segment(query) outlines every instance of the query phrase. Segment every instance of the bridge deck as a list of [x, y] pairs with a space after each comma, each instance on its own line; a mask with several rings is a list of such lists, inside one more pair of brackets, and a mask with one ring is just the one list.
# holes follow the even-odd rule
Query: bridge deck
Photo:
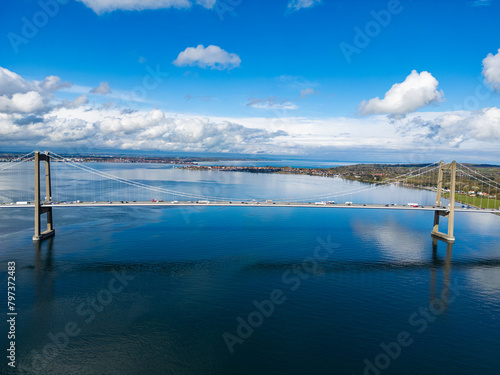
[[[162, 202], [140, 201], [135, 202], [117, 201], [108, 201], [104, 202], [73, 202], [43, 203], [43, 207], [65, 208], [76, 207], [189, 207], [196, 206], [235, 207], [288, 207], [325, 209], [330, 208], [375, 209], [381, 209], [439, 211], [446, 211], [449, 209], [444, 206], [420, 206], [416, 207], [403, 205], [365, 204], [324, 204], [308, 203], [286, 202], [275, 202], [271, 203], [263, 202], [215, 202], [203, 203], [187, 201], [170, 202]], [[469, 208], [459, 206], [455, 206], [455, 212], [495, 213], [500, 213], [500, 209], [481, 209], [473, 207]], [[4, 203], [0, 204], [0, 208], [32, 208], [36, 205], [32, 202], [26, 203]]]

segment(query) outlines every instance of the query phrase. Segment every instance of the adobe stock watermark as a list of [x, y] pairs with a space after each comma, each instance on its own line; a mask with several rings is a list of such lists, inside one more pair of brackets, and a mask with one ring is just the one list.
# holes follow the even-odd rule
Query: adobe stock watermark
[[[230, 172], [216, 171], [212, 171], [213, 179], [213, 183], [207, 184], [203, 184], [202, 190], [199, 196], [199, 200], [205, 200], [204, 196], [208, 200], [212, 199], [213, 200], [217, 198], [223, 198], [223, 190], [222, 186], [228, 184], [232, 181], [231, 177]], [[180, 207], [180, 211], [187, 226], [191, 224], [191, 216], [202, 212], [208, 207], [203, 205], [192, 205], [190, 206], [184, 206]], [[195, 202], [197, 198], [185, 198], [188, 199], [194, 199]], [[208, 171], [204, 171], [202, 172], [209, 173]]]
[[234, 12], [235, 8], [240, 5], [244, 1], [242, 0], [217, 0], [215, 4], [214, 5], [214, 10], [217, 14], [221, 22], [224, 21], [224, 14], [227, 12]]
[[[49, 363], [53, 362], [58, 355], [70, 344], [71, 339], [80, 335], [84, 326], [75, 321], [69, 321], [65, 325], [63, 330], [55, 333], [49, 332], [47, 336], [49, 342], [45, 344], [40, 351], [33, 349], [31, 352], [31, 363], [29, 366], [21, 364], [18, 369], [31, 373], [47, 373], [43, 371]], [[97, 293], [86, 298], [85, 301], [80, 303], [75, 311], [76, 315], [84, 319], [83, 322], [88, 325], [95, 320], [97, 313], [103, 312], [105, 308], [111, 304], [115, 296], [119, 294], [129, 285], [129, 281], [135, 279], [135, 276], [127, 275], [123, 269], [120, 273], [113, 271], [114, 277], [109, 280], [107, 287], [102, 289]]]
[[164, 72], [160, 69], [160, 65], [158, 63], [154, 69], [148, 65], [145, 69], [147, 73], [143, 77], [140, 85], [135, 86], [129, 93], [129, 100], [136, 101], [145, 101], [147, 97], [149, 92], [153, 91], [159, 87], [159, 85], [163, 83], [165, 78], [169, 76], [169, 72]]
[[458, 104], [454, 105], [454, 110], [457, 111], [461, 110], [472, 111], [479, 110], [481, 102], [490, 99], [494, 92], [492, 88], [486, 84], [483, 77], [479, 76], [477, 79], [479, 83], [475, 86], [474, 94], [466, 97], [461, 105]]
[[40, 9], [34, 13], [31, 17], [22, 17], [21, 20], [22, 23], [20, 33], [10, 32], [6, 35], [16, 55], [19, 51], [19, 47], [24, 44], [28, 44], [30, 40], [34, 38], [39, 32], [43, 28], [49, 23], [50, 19], [56, 17], [61, 9], [61, 5], [67, 4], [70, 0], [41, 0], [37, 2]]
[[282, 283], [287, 286], [287, 290], [281, 289], [274, 289], [269, 294], [269, 298], [261, 301], [255, 300], [252, 302], [254, 309], [247, 315], [245, 319], [240, 316], [236, 317], [237, 326], [233, 334], [227, 331], [222, 334], [222, 338], [231, 354], [235, 353], [235, 346], [244, 344], [245, 340], [251, 337], [255, 330], [263, 325], [264, 321], [272, 316], [277, 307], [284, 304], [287, 299], [287, 292], [293, 292], [298, 290], [304, 281], [308, 279], [312, 276], [320, 275], [319, 269], [320, 265], [319, 262], [327, 260], [339, 245], [331, 243], [331, 236], [328, 236], [326, 241], [320, 238], [317, 239], [318, 244], [314, 250], [313, 256], [304, 258], [302, 262], [283, 273], [281, 279]]
[[425, 332], [429, 327], [431, 323], [435, 322], [437, 318], [445, 312], [448, 305], [455, 301], [456, 297], [460, 295], [460, 287], [455, 279], [454, 284], [450, 284], [442, 289], [440, 298], [432, 299], [428, 305], [419, 307], [419, 309], [411, 314], [408, 319], [408, 324], [416, 331], [412, 334], [411, 329], [399, 331], [394, 340], [388, 343], [382, 342], [380, 345], [381, 351], [372, 359], [364, 358], [364, 366], [363, 375], [380, 375], [389, 368], [391, 364], [401, 356], [404, 348], [410, 347], [415, 341], [417, 336]]
[[400, 0], [389, 0], [386, 8], [377, 12], [373, 10], [370, 11], [370, 15], [374, 18], [366, 23], [363, 29], [357, 26], [353, 28], [355, 33], [353, 40], [353, 45], [345, 42], [340, 43], [339, 46], [347, 62], [352, 63], [352, 54], [360, 54], [364, 48], [368, 47], [372, 40], [378, 36], [384, 28], [388, 27], [392, 20], [394, 15], [400, 14], [403, 10], [403, 6], [401, 5]]

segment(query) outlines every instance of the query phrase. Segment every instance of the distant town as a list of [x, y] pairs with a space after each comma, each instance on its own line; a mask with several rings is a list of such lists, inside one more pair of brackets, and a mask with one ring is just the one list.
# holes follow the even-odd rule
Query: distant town
[[[194, 165], [199, 162], [207, 162], [243, 160], [252, 160], [254, 159], [238, 158], [234, 158], [228, 159], [212, 157], [183, 157], [151, 156], [144, 156], [100, 155], [68, 155], [62, 154], [61, 156], [65, 158], [65, 161], [92, 163], [148, 163], [171, 164]], [[17, 153], [0, 153], [0, 162], [9, 162], [19, 158], [23, 154]], [[53, 159], [54, 163], [59, 160]]]
[[[260, 167], [252, 166], [206, 166], [194, 165], [184, 166], [183, 169], [196, 170], [209, 170], [258, 173], [267, 173], [296, 174], [317, 176], [330, 177], [340, 177], [349, 180], [353, 180], [370, 183], [377, 183], [406, 173], [426, 166], [429, 164], [355, 164], [353, 165], [343, 166], [328, 168], [308, 168], [282, 167], [264, 166]], [[484, 175], [493, 180], [500, 182], [500, 166], [480, 164], [464, 164], [477, 170]]]

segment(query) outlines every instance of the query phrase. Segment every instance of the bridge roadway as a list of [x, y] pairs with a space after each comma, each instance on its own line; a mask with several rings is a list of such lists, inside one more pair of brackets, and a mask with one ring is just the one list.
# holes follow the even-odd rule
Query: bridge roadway
[[[165, 202], [159, 201], [105, 201], [85, 202], [76, 201], [72, 202], [43, 203], [42, 207], [66, 208], [73, 207], [190, 207], [194, 206], [237, 207], [282, 207], [315, 208], [322, 209], [333, 208], [372, 209], [418, 210], [416, 211], [448, 211], [446, 206], [415, 206], [388, 204], [361, 204], [357, 203], [349, 204], [324, 204], [297, 202], [277, 202], [240, 201], [236, 202], [214, 201], [207, 202], [179, 201], [169, 201]], [[455, 212], [495, 213], [500, 213], [500, 209], [485, 208], [481, 208], [472, 207], [468, 208], [461, 205], [455, 205]], [[35, 204], [32, 202], [16, 203], [0, 203], [0, 208], [34, 208]]]

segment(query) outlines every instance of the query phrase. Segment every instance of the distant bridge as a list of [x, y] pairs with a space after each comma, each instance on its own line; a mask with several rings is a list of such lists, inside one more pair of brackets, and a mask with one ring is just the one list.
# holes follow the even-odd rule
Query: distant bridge
[[[437, 162], [376, 184], [371, 184], [344, 191], [331, 192], [308, 197], [291, 198], [286, 200], [270, 200], [240, 199], [209, 196], [179, 191], [175, 191], [116, 176], [67, 159], [54, 153], [34, 151], [0, 167], [0, 177], [2, 172], [16, 165], [35, 160], [34, 199], [0, 202], [0, 208], [35, 208], [35, 228], [34, 241], [40, 241], [55, 234], [52, 212], [53, 208], [130, 207], [249, 207], [283, 207], [329, 209], [339, 208], [348, 209], [382, 209], [424, 211], [434, 211], [434, 224], [431, 232], [432, 236], [450, 243], [454, 242], [454, 212], [481, 213], [500, 213], [496, 193], [500, 191], [500, 183], [490, 179], [467, 167], [454, 161], [449, 163]], [[155, 199], [151, 201], [127, 200], [97, 200], [91, 201], [69, 200], [56, 200], [52, 193], [51, 158], [56, 161], [61, 162], [105, 180], [114, 182], [120, 186], [183, 198], [188, 200], [167, 200]], [[402, 204], [382, 204], [351, 202], [339, 203], [328, 199], [344, 197], [350, 194], [364, 192], [392, 184], [408, 184], [417, 179], [435, 183], [436, 200], [434, 205], [420, 205], [416, 203]], [[494, 199], [488, 199], [487, 207], [474, 207], [467, 204], [456, 206], [455, 201], [457, 181], [457, 175], [462, 179], [460, 187], [464, 185], [463, 179], [468, 179], [468, 186], [481, 184], [484, 196], [493, 196], [484, 192], [484, 186], [488, 187], [488, 192], [494, 191]], [[448, 218], [447, 233], [439, 232], [439, 219], [442, 215]], [[41, 200], [41, 162], [44, 162], [45, 198]], [[41, 216], [47, 214], [47, 230], [41, 231]], [[114, 186], [106, 186], [100, 195], [111, 195], [109, 191]], [[444, 194], [448, 195], [449, 205], [444, 205], [442, 199]], [[445, 189], [445, 179], [449, 179], [449, 188]]]

